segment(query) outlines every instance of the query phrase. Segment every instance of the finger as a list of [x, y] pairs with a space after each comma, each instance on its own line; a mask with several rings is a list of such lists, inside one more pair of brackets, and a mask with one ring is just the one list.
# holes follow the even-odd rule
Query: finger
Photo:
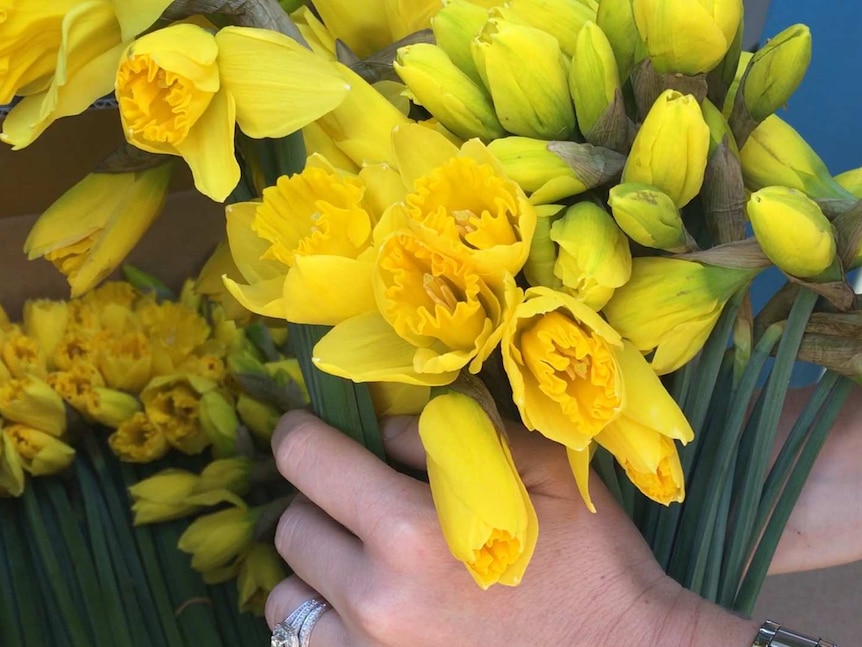
[[420, 483], [395, 471], [353, 440], [304, 411], [294, 410], [283, 416], [272, 438], [273, 453], [281, 473], [310, 499], [327, 513], [362, 539], [367, 539], [384, 521], [406, 514], [424, 504]]
[[296, 575], [322, 594], [335, 605], [341, 605], [348, 599], [351, 582], [357, 582], [359, 578], [358, 570], [363, 562], [362, 546], [358, 539], [305, 497], [298, 496], [282, 515], [276, 530], [275, 547]]
[[[313, 598], [321, 598], [320, 594], [310, 587], [297, 576], [293, 575], [279, 583], [270, 593], [267, 599], [265, 611], [266, 620], [271, 628], [285, 619], [304, 602]], [[310, 647], [348, 647], [350, 644], [346, 630], [336, 609], [331, 607], [318, 618], [310, 635]]]
[[424, 470], [426, 466], [426, 453], [418, 434], [418, 416], [394, 416], [381, 420], [380, 427], [387, 457], [407, 467], [419, 470]]

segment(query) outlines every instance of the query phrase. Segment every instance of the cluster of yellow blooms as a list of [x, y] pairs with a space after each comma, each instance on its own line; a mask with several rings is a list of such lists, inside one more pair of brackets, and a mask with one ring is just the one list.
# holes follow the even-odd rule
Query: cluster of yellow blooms
[[[5, 121], [2, 139], [20, 148], [33, 140], [53, 119], [81, 109], [100, 92], [115, 87], [126, 140], [145, 151], [182, 157], [191, 167], [199, 191], [223, 201], [241, 178], [234, 151], [235, 126], [250, 138], [276, 138], [301, 128], [309, 155], [305, 170], [262, 190], [262, 200], [227, 206], [227, 232], [233, 264], [224, 283], [235, 299], [254, 314], [333, 328], [312, 351], [317, 368], [358, 382], [397, 384], [418, 414], [433, 495], [448, 545], [482, 587], [520, 582], [538, 535], [535, 513], [494, 416], [456, 386], [431, 400], [431, 390], [479, 372], [498, 350], [523, 424], [565, 446], [576, 482], [589, 509], [588, 468], [597, 445], [609, 451], [644, 495], [667, 505], [684, 497], [683, 473], [675, 442], [691, 441], [693, 429], [658, 377], [680, 369], [700, 351], [729, 299], [770, 264], [829, 295], [840, 309], [853, 306], [843, 272], [862, 264], [862, 213], [857, 209], [858, 173], [835, 179], [794, 129], [773, 114], [797, 88], [810, 58], [810, 33], [802, 24], [787, 28], [753, 56], [741, 55], [742, 0], [536, 0], [361, 3], [321, 0], [292, 14], [292, 25], [309, 48], [271, 30], [214, 26], [199, 16], [144, 33], [171, 2], [69, 2], [45, 10], [44, 20], [69, 32], [81, 14], [80, 42], [54, 43], [57, 65], [49, 55], [0, 87], [26, 96]], [[136, 392], [142, 408], [119, 422], [111, 446], [125, 458], [155, 457], [169, 448], [197, 452], [219, 435], [207, 433], [202, 403], [225, 410], [221, 358], [207, 329], [146, 301], [101, 307], [82, 326], [117, 328], [125, 341], [108, 354], [96, 342], [90, 367], [105, 383], [80, 389], [89, 393]], [[168, 173], [158, 164], [131, 174], [109, 210], [92, 209], [92, 186], [109, 180], [93, 173], [49, 211], [28, 239], [27, 253], [54, 261], [81, 294], [105, 275], [153, 218], [166, 191]], [[213, 579], [238, 572], [260, 510], [233, 506], [195, 522], [180, 544]], [[435, 40], [401, 46], [393, 64], [400, 81], [368, 82], [357, 72], [391, 43], [430, 26]], [[159, 503], [162, 490], [184, 493], [169, 503], [187, 513], [209, 496], [204, 475], [171, 475], [171, 485], [154, 485], [138, 498]], [[86, 377], [70, 374], [54, 385], [86, 417], [101, 421], [99, 405], [72, 402]], [[712, 248], [702, 251], [683, 220], [700, 203]], [[204, 542], [213, 525], [231, 527], [218, 549]], [[69, 213], [86, 214], [68, 236], [59, 222]], [[24, 387], [3, 387], [0, 396], [1, 408]], [[743, 241], [748, 218], [756, 240]]]

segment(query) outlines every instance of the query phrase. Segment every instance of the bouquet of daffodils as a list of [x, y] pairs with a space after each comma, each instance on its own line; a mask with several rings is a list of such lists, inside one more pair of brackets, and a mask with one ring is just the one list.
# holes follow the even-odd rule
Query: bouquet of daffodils
[[[448, 546], [482, 588], [520, 583], [541, 529], [507, 445], [503, 416], [564, 446], [584, 504], [596, 513], [588, 490], [592, 467], [643, 531], [664, 568], [684, 585], [728, 607], [750, 612], [783, 526], [853, 379], [860, 381], [860, 302], [845, 274], [862, 263], [862, 175], [856, 170], [835, 178], [803, 138], [775, 113], [800, 83], [811, 55], [811, 35], [804, 25], [790, 26], [753, 55], [741, 52], [742, 2], [663, 0], [480, 0], [277, 3], [272, 0], [187, 0], [148, 2], [92, 0], [50, 5], [38, 19], [62, 32], [33, 63], [10, 57], [0, 102], [23, 95], [4, 122], [1, 140], [26, 147], [56, 118], [75, 113], [113, 88], [128, 145], [61, 198], [38, 222], [25, 246], [30, 255], [50, 259], [68, 278], [74, 294], [84, 294], [110, 273], [160, 210], [173, 158], [183, 157], [201, 194], [226, 203], [227, 244], [210, 259], [208, 290], [234, 311], [289, 322], [290, 339], [316, 412], [382, 456], [376, 415], [417, 413], [432, 492]], [[827, 369], [771, 468], [770, 459], [790, 372], [797, 358]], [[756, 275], [775, 265], [787, 282], [755, 317], [748, 292]], [[23, 13], [0, 26], [23, 39], [40, 25]], [[220, 456], [240, 452], [228, 423]], [[184, 506], [198, 505], [193, 487]]]

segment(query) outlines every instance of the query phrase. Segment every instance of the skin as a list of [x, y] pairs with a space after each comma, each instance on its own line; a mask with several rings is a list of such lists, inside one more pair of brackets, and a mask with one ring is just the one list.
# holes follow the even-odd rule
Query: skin
[[[304, 493], [283, 513], [275, 544], [295, 573], [272, 590], [265, 613], [271, 627], [310, 597], [324, 597], [334, 606], [315, 625], [310, 647], [464, 647], [602, 644], [660, 644], [666, 646], [749, 647], [760, 623], [739, 618], [685, 590], [662, 572], [642, 538], [596, 477], [590, 483], [598, 515], [587, 512], [576, 489], [562, 448], [513, 423], [508, 430], [515, 459], [538, 513], [541, 530], [536, 552], [520, 587], [496, 587], [481, 592], [462, 565], [453, 559], [441, 537], [428, 485], [390, 468], [350, 439], [304, 411], [286, 414], [273, 437], [273, 449], [280, 471]], [[853, 391], [812, 473], [775, 556], [771, 572], [787, 572], [830, 566], [862, 558], [862, 473], [855, 464], [862, 448], [862, 391]], [[387, 456], [407, 466], [422, 470], [425, 459], [414, 418], [394, 418], [383, 423]], [[806, 392], [791, 394], [779, 434], [785, 434], [806, 400]]]

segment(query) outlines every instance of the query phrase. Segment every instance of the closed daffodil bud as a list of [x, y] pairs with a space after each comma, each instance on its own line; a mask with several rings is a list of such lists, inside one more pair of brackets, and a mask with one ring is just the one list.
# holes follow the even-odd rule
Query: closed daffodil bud
[[[552, 203], [563, 198], [579, 194], [609, 181], [620, 173], [625, 162], [625, 157], [613, 151], [586, 144], [579, 144], [572, 142], [549, 142], [539, 139], [512, 136], [493, 140], [487, 148], [499, 161], [508, 176], [530, 194], [530, 202], [537, 205]], [[557, 151], [565, 151], [565, 158]]]
[[632, 0], [633, 13], [639, 33], [646, 46], [652, 64], [659, 72], [695, 75], [712, 70], [724, 57], [734, 40], [742, 15], [742, 0]]
[[481, 85], [482, 81], [472, 55], [471, 41], [478, 36], [489, 17], [488, 10], [467, 0], [450, 0], [432, 17], [431, 22], [436, 44], [445, 51], [449, 58], [459, 69], [476, 83]]
[[576, 42], [580, 31], [587, 22], [596, 20], [597, 8], [595, 2], [576, 0], [510, 0], [496, 11], [510, 21], [534, 27], [552, 35], [557, 39], [563, 52], [570, 57], [575, 56]]
[[561, 218], [555, 221], [551, 227], [550, 238], [560, 246], [554, 272], [568, 292], [597, 312], [609, 301], [615, 290], [626, 283], [630, 277], [632, 259], [627, 239], [610, 215], [601, 207], [590, 202], [582, 202], [569, 207]]
[[741, 51], [734, 77], [728, 88], [722, 107], [722, 113], [726, 118], [730, 118], [734, 105], [737, 92], [743, 76], [754, 54], [750, 52]]
[[232, 455], [236, 453], [236, 441], [239, 422], [234, 406], [218, 390], [212, 390], [201, 395], [200, 406], [200, 420], [202, 428], [212, 443], [214, 455], [219, 457]]
[[836, 243], [833, 227], [817, 204], [800, 191], [782, 186], [771, 186], [752, 193], [747, 205], [747, 212], [755, 235], [766, 256], [780, 269], [790, 275], [802, 278], [811, 278], [820, 275], [833, 264], [836, 254]]
[[681, 208], [697, 194], [702, 186], [709, 148], [710, 134], [695, 96], [682, 94], [673, 90], [665, 90], [654, 103], [635, 138], [622, 175], [622, 182], [639, 182], [657, 187], [672, 198], [677, 207]]
[[[473, 42], [473, 56], [482, 79], [492, 98], [497, 116], [503, 127], [513, 134], [549, 140], [565, 140], [571, 136], [575, 127], [575, 115], [568, 89], [568, 64], [561, 51], [557, 39], [547, 33], [533, 27], [492, 19], [486, 25], [482, 32]], [[524, 93], [523, 88], [531, 88], [529, 95]]]
[[124, 422], [130, 419], [134, 414], [142, 409], [140, 401], [134, 396], [123, 391], [96, 386], [87, 390], [86, 405], [86, 415], [96, 422], [115, 430]]
[[811, 34], [807, 25], [797, 24], [786, 29], [770, 40], [754, 54], [742, 82], [742, 95], [746, 109], [753, 120], [759, 123], [786, 103], [803, 79], [811, 58]]
[[192, 23], [177, 23], [151, 32], [132, 42], [123, 53], [117, 71], [115, 85], [121, 120], [127, 141], [148, 152], [182, 156], [191, 169], [197, 190], [217, 201], [223, 201], [240, 180], [240, 169], [234, 153], [234, 128], [237, 124], [245, 134], [253, 138], [282, 137], [295, 131], [332, 110], [344, 100], [350, 87], [330, 61], [316, 55], [287, 36], [272, 30], [231, 26], [220, 29], [214, 34]]
[[253, 434], [259, 438], [268, 442], [271, 437], [277, 423], [282, 414], [274, 407], [240, 392], [235, 407], [239, 418]]
[[177, 547], [180, 551], [192, 554], [191, 567], [205, 575], [209, 572], [217, 572], [229, 567], [236, 562], [237, 558], [252, 545], [254, 527], [264, 508], [249, 509], [237, 506], [232, 506], [220, 511], [201, 516], [194, 520], [182, 534], [177, 543]]
[[255, 543], [248, 551], [240, 563], [237, 578], [238, 601], [240, 610], [251, 612], [259, 616], [263, 615], [267, 597], [274, 587], [287, 576], [285, 565], [272, 543]]
[[131, 507], [135, 526], [162, 522], [183, 517], [195, 512], [199, 507], [186, 501], [192, 495], [199, 476], [185, 470], [175, 469], [166, 469], [136, 483], [128, 488], [132, 503]]
[[445, 539], [454, 557], [463, 562], [478, 585], [484, 590], [494, 584], [514, 586], [519, 584], [534, 550], [538, 533], [537, 517], [531, 501], [514, 463], [505, 437], [478, 402], [468, 395], [451, 391], [434, 398], [426, 405], [419, 419], [419, 434], [427, 456], [427, 469], [432, 495]]
[[787, 123], [774, 114], [769, 116], [753, 131], [740, 151], [743, 175], [746, 187], [753, 191], [769, 186], [784, 186], [802, 191], [814, 199], [846, 199], [855, 200], [854, 196], [833, 179], [824, 162], [803, 138]]
[[843, 188], [858, 199], [862, 199], [862, 167], [849, 170], [834, 177], [835, 181]]
[[57, 347], [65, 334], [69, 315], [67, 302], [44, 299], [31, 299], [25, 302], [23, 310], [23, 329], [26, 334], [37, 341], [46, 359], [48, 369], [53, 369], [53, 358]]
[[679, 211], [671, 198], [657, 188], [644, 184], [631, 182], [615, 186], [610, 191], [608, 202], [617, 225], [633, 240], [643, 246], [674, 252], [682, 252], [687, 249], [685, 228]]
[[19, 378], [11, 379], [0, 385], [0, 414], [6, 419], [47, 433], [58, 438], [66, 431], [66, 413], [64, 401], [47, 383], [31, 375], [26, 375]]
[[476, 137], [486, 141], [504, 136], [505, 132], [497, 118], [490, 98], [482, 87], [473, 82], [468, 76], [456, 67], [443, 50], [435, 45], [420, 43], [399, 49], [394, 68], [406, 85], [414, 102], [423, 106], [447, 128], [456, 135], [464, 140]]
[[23, 493], [26, 479], [20, 455], [16, 449], [15, 443], [12, 438], [3, 432], [3, 422], [0, 418], [0, 497], [12, 496], [17, 497]]
[[42, 257], [51, 262], [64, 274], [71, 288], [72, 297], [78, 296], [94, 287], [111, 273], [134, 247], [160, 213], [166, 200], [173, 164], [166, 163], [141, 171], [125, 173], [91, 173], [66, 192], [43, 213], [32, 228], [24, 244], [24, 250], [30, 259]]
[[569, 85], [575, 107], [578, 125], [581, 132], [590, 140], [589, 134], [603, 115], [616, 100], [620, 86], [619, 73], [611, 44], [600, 27], [595, 22], [587, 21], [578, 35], [569, 77]]
[[4, 426], [0, 432], [7, 436], [12, 442], [14, 449], [20, 457], [22, 466], [25, 471], [36, 476], [41, 476], [54, 474], [68, 467], [75, 458], [75, 450], [57, 437], [44, 431], [19, 423], [13, 423]]
[[631, 278], [623, 287], [617, 289], [603, 311], [609, 323], [642, 353], [656, 351], [651, 362], [653, 370], [661, 376], [681, 367], [699, 352], [715, 325], [726, 303], [732, 295], [751, 281], [759, 270], [741, 270], [712, 266], [680, 259], [655, 257], [633, 258]]
[[613, 49], [617, 63], [621, 82], [626, 80], [635, 64], [644, 55], [637, 52], [644, 47], [633, 15], [632, 0], [599, 0], [596, 21], [607, 37]]

